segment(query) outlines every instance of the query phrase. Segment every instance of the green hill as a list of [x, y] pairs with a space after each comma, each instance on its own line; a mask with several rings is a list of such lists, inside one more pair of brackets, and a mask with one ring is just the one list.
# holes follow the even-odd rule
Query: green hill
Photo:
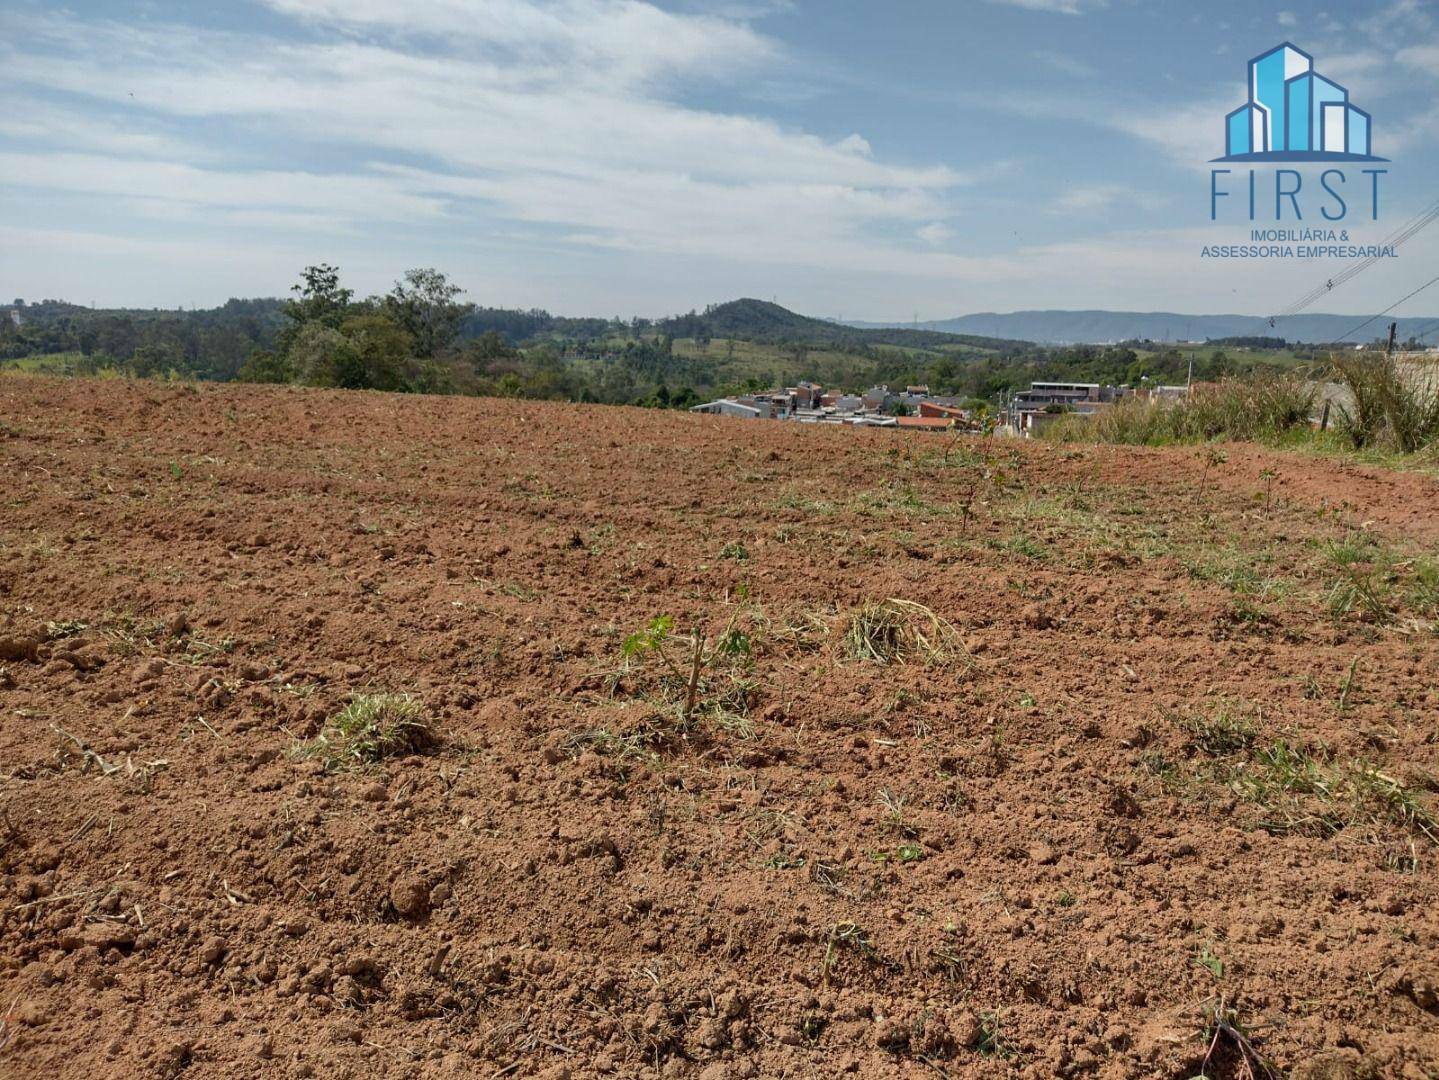
[[707, 308], [703, 314], [692, 313], [660, 321], [655, 328], [679, 338], [714, 338], [769, 343], [854, 346], [859, 345], [885, 345], [916, 349], [938, 349], [964, 347], [989, 351], [1007, 351], [1027, 347], [1027, 342], [982, 336], [902, 328], [858, 328], [798, 314], [774, 303], [751, 298], [743, 298]]

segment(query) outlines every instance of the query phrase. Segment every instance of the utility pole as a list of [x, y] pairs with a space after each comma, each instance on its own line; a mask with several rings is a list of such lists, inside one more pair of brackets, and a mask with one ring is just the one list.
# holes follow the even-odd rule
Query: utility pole
[[1386, 352], [1386, 356], [1392, 358], [1396, 346], [1397, 328], [1397, 321], [1390, 324]]

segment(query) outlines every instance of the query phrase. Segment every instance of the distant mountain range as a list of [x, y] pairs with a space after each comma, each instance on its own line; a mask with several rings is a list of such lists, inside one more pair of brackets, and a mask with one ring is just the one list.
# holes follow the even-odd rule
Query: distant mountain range
[[[1303, 314], [1280, 319], [1273, 328], [1266, 317], [1235, 315], [1197, 315], [1163, 312], [1126, 312], [1095, 310], [1038, 310], [1007, 313], [979, 313], [943, 320], [914, 323], [885, 323], [855, 322], [850, 325], [868, 329], [896, 328], [1055, 344], [1098, 343], [1134, 340], [1171, 341], [1198, 341], [1236, 337], [1281, 337], [1290, 342], [1327, 343], [1343, 341], [1361, 343], [1385, 336], [1391, 317], [1378, 317], [1355, 333], [1355, 328], [1367, 318], [1362, 315]], [[1439, 317], [1397, 319], [1399, 340], [1429, 330], [1432, 340], [1439, 340]]]

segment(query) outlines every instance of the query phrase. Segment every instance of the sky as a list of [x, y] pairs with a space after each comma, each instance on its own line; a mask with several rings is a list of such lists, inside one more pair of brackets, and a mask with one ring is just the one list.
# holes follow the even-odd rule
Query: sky
[[[308, 263], [333, 262], [360, 295], [383, 292], [409, 267], [439, 267], [477, 303], [576, 315], [661, 316], [752, 295], [810, 314], [856, 320], [942, 319], [972, 312], [1056, 308], [1271, 314], [1345, 267], [1341, 259], [1202, 259], [1204, 245], [1247, 243], [1241, 173], [1223, 221], [1210, 221], [1211, 159], [1223, 154], [1224, 115], [1246, 100], [1247, 59], [1290, 39], [1373, 116], [1374, 153], [1387, 158], [1378, 222], [1350, 206], [1350, 241], [1376, 244], [1439, 196], [1427, 178], [1439, 173], [1439, 5], [1425, 0], [1353, 0], [1311, 6], [1250, 0], [532, 0], [233, 0], [217, 3], [0, 1], [0, 297], [57, 298], [101, 306], [209, 307], [233, 296], [283, 295]], [[1369, 314], [1439, 274], [1439, 226], [1328, 295], [1314, 310]], [[1397, 315], [1439, 310], [1439, 287], [1402, 307]], [[1315, 200], [1284, 227], [1325, 226]]]

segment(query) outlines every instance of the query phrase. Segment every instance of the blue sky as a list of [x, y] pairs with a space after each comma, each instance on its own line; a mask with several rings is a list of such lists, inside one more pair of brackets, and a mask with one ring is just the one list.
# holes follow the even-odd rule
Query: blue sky
[[[660, 315], [751, 294], [809, 313], [859, 319], [941, 318], [976, 311], [1063, 307], [1269, 314], [1343, 267], [1338, 261], [1204, 261], [1202, 245], [1245, 241], [1247, 221], [1209, 222], [1209, 160], [1223, 153], [1223, 115], [1243, 102], [1248, 58], [1291, 39], [1374, 116], [1374, 152], [1391, 159], [1378, 222], [1351, 218], [1352, 240], [1376, 243], [1437, 196], [1425, 179], [1439, 174], [1439, 5], [1402, 0], [1312, 6], [1229, 0], [1196, 5], [1175, 0], [464, 0], [236, 0], [221, 4], [0, 1], [0, 295], [146, 306], [211, 305], [233, 295], [281, 295], [306, 263], [334, 261], [360, 293], [383, 291], [408, 266], [437, 265], [481, 303], [581, 314]], [[1367, 313], [1439, 273], [1438, 228], [1325, 298], [1323, 310]]]

